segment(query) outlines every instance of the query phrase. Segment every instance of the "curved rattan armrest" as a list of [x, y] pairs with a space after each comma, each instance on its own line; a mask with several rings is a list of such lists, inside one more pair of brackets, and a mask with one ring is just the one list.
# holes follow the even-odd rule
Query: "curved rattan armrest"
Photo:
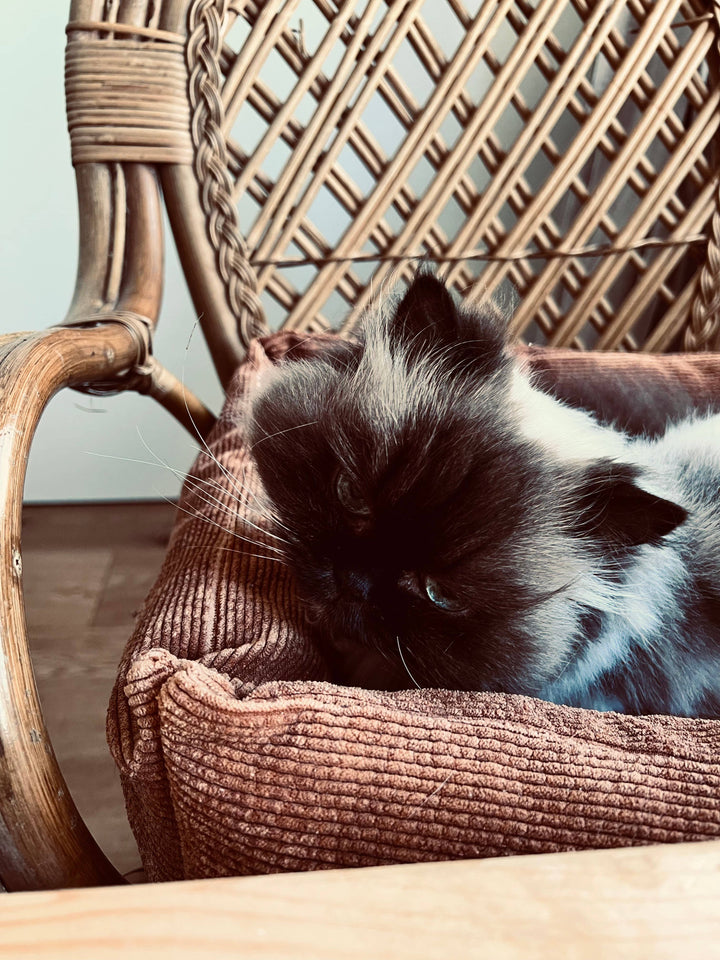
[[0, 883], [9, 891], [121, 883], [122, 878], [99, 849], [79, 815], [58, 766], [43, 719], [30, 661], [22, 586], [21, 511], [26, 462], [37, 423], [49, 399], [63, 387], [108, 380], [134, 367], [138, 361], [138, 340], [132, 329], [122, 323], [106, 322], [87, 328], [52, 328], [44, 332], [10, 335], [0, 339], [0, 620]]

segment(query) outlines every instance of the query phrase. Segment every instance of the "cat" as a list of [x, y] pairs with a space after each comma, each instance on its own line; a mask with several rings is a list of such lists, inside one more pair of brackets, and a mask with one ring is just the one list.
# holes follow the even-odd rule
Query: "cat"
[[331, 341], [312, 359], [280, 363], [254, 397], [248, 436], [262, 484], [287, 543], [286, 560], [293, 567], [308, 623], [328, 661], [334, 682], [389, 689], [417, 686], [517, 693], [584, 708], [703, 717], [720, 717], [720, 413], [679, 422], [657, 439], [633, 438], [538, 390], [507, 344], [504, 321], [496, 307], [459, 304], [439, 278], [420, 271], [402, 298], [366, 318], [356, 339]]

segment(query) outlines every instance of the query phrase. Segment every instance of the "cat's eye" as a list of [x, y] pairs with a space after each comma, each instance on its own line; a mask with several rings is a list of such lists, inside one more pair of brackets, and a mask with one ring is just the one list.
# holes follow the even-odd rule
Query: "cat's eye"
[[343, 508], [353, 515], [360, 516], [364, 516], [368, 514], [369, 508], [367, 503], [356, 483], [347, 473], [341, 471], [337, 474], [335, 482], [336, 492], [339, 501]]
[[453, 597], [449, 595], [437, 581], [429, 577], [425, 577], [422, 581], [422, 585], [426, 596], [434, 606], [447, 611], [456, 611], [461, 609], [461, 604]]

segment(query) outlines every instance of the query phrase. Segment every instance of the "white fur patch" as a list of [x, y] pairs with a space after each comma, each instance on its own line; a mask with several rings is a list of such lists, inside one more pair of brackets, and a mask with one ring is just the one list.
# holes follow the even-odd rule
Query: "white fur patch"
[[628, 442], [624, 434], [610, 427], [601, 426], [589, 413], [571, 407], [533, 387], [525, 374], [516, 368], [513, 373], [510, 394], [511, 401], [516, 404], [520, 415], [520, 428], [526, 438], [542, 444], [552, 456], [565, 462], [601, 458], [619, 459], [626, 453]]
[[[633, 659], [633, 650], [652, 653], [655, 641], [664, 642], [663, 632], [671, 628], [677, 614], [676, 597], [687, 584], [688, 570], [675, 549], [669, 545], [664, 547], [646, 546], [639, 551], [637, 559], [628, 569], [622, 583], [613, 586], [607, 585], [612, 592], [612, 602], [593, 601], [582, 587], [575, 595], [587, 605], [603, 613], [603, 628], [600, 634], [586, 645], [563, 673], [547, 685], [539, 696], [554, 702], [569, 703], [595, 709], [623, 709], [623, 704], [607, 702], [604, 695], [589, 692], [602, 675]], [[638, 677], [638, 685], [642, 687], [642, 677]], [[658, 651], [658, 662], [662, 654]]]

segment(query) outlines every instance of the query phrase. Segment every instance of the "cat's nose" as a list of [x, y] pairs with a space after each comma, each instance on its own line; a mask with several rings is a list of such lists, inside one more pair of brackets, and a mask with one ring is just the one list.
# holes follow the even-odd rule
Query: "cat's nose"
[[371, 586], [371, 576], [367, 573], [358, 570], [335, 567], [335, 577], [338, 590], [341, 596], [355, 600], [366, 600], [370, 594]]

